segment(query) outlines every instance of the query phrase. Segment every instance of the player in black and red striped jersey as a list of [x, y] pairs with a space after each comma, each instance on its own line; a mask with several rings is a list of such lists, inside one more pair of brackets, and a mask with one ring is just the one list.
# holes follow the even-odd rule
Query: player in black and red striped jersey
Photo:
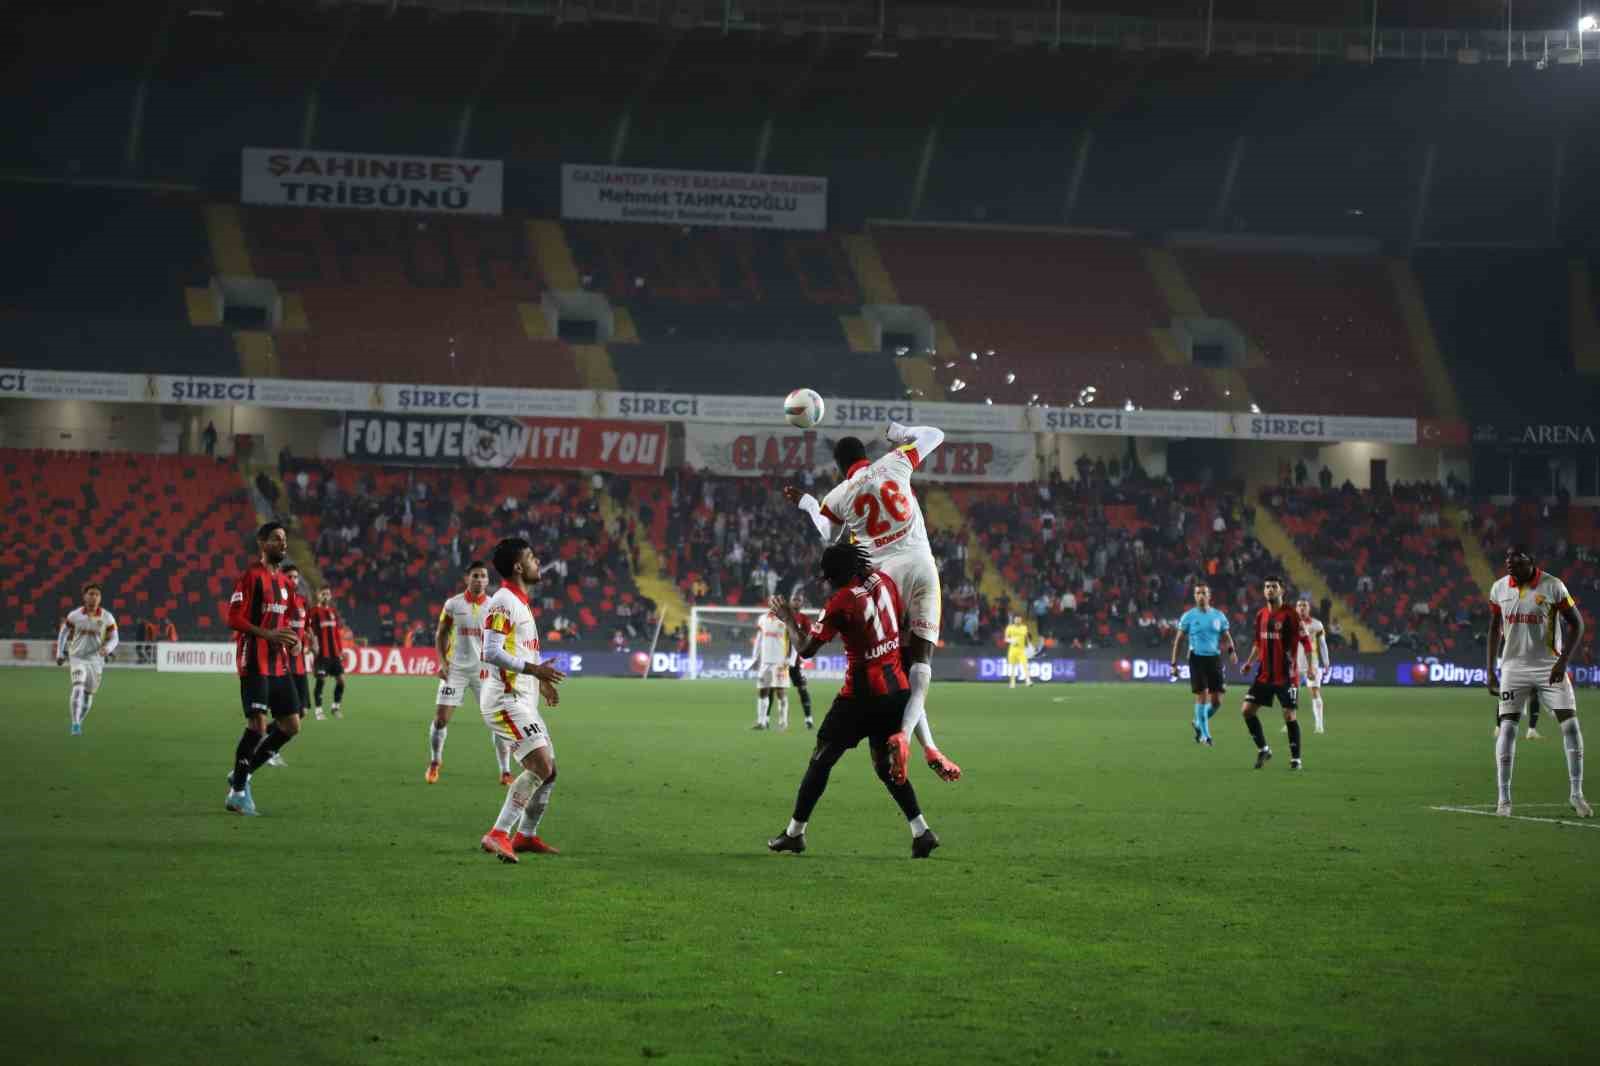
[[901, 721], [910, 695], [910, 682], [902, 660], [899, 623], [903, 613], [899, 590], [890, 576], [874, 569], [865, 549], [853, 544], [831, 546], [822, 553], [821, 572], [836, 591], [803, 634], [794, 607], [780, 597], [773, 597], [771, 608], [785, 623], [800, 658], [810, 658], [837, 635], [843, 639], [848, 664], [843, 686], [818, 731], [816, 745], [798, 791], [792, 818], [786, 830], [767, 842], [772, 852], [804, 852], [805, 830], [811, 813], [825, 789], [832, 767], [848, 751], [867, 738], [875, 770], [909, 822], [913, 858], [925, 858], [941, 843], [922, 815], [913, 786], [892, 772], [890, 753], [894, 744], [906, 745]]
[[[308, 623], [308, 603], [301, 591], [302, 577], [297, 565], [291, 560], [286, 559], [279, 567], [280, 572], [288, 581], [291, 592], [287, 617], [289, 626], [297, 638], [298, 646], [290, 656], [290, 677], [295, 687], [301, 710], [302, 720], [306, 709], [310, 704], [306, 657], [309, 646]], [[268, 766], [283, 767], [287, 763], [276, 753], [268, 760]]]
[[1301, 731], [1297, 718], [1298, 654], [1302, 648], [1311, 655], [1310, 640], [1295, 609], [1284, 603], [1283, 583], [1278, 576], [1268, 576], [1263, 583], [1263, 594], [1268, 604], [1255, 615], [1252, 650], [1240, 670], [1247, 671], [1259, 656], [1260, 664], [1257, 674], [1243, 701], [1242, 711], [1248, 730], [1258, 749], [1255, 769], [1261, 769], [1272, 756], [1256, 712], [1260, 706], [1271, 707], [1275, 699], [1280, 704], [1289, 738], [1292, 770], [1301, 770]]
[[236, 634], [236, 660], [246, 727], [237, 747], [225, 809], [248, 816], [256, 814], [249, 778], [299, 732], [301, 707], [292, 676], [291, 660], [301, 645], [290, 623], [292, 585], [279, 568], [287, 554], [287, 535], [281, 523], [268, 522], [255, 535], [260, 554], [239, 578], [229, 602], [228, 625]]
[[332, 602], [332, 590], [324, 586], [316, 591], [316, 605], [309, 614], [308, 626], [313, 635], [315, 653], [313, 667], [316, 679], [313, 707], [315, 716], [319, 720], [323, 719], [322, 702], [325, 680], [329, 676], [334, 676], [335, 682], [331, 712], [334, 718], [342, 717], [341, 706], [345, 687], [342, 655], [344, 650], [342, 622]]

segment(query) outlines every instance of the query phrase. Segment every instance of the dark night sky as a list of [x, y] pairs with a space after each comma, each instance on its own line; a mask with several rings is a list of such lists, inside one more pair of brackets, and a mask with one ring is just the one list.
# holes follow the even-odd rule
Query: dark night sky
[[[1244, 20], [1296, 24], [1341, 25], [1366, 24], [1371, 16], [1371, 0], [1215, 0], [1216, 16], [1219, 20]], [[1379, 0], [1379, 25], [1450, 28], [1503, 28], [1506, 14], [1505, 0]], [[1207, 0], [1063, 0], [1063, 10], [1087, 13], [1112, 13], [1151, 17], [1202, 18], [1206, 12]], [[1513, 0], [1514, 26], [1518, 29], [1544, 29], [1574, 27], [1581, 13], [1600, 13], [1600, 0]], [[1055, 0], [993, 0], [945, 5], [918, 0], [891, 0], [891, 7], [907, 8], [944, 6], [998, 10], [1054, 10]]]

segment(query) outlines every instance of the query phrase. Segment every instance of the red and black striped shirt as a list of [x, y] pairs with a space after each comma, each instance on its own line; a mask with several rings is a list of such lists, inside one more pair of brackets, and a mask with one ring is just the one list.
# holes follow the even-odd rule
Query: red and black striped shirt
[[1287, 604], [1274, 608], [1269, 606], [1259, 609], [1255, 619], [1256, 652], [1260, 660], [1256, 682], [1279, 686], [1291, 686], [1298, 683], [1296, 650], [1303, 645], [1310, 653], [1311, 647], [1309, 638], [1303, 630], [1296, 610]]
[[842, 637], [847, 657], [847, 672], [839, 696], [885, 696], [908, 690], [909, 681], [901, 661], [899, 622], [903, 609], [898, 587], [886, 573], [874, 572], [863, 580], [857, 580], [835, 592], [824, 607], [822, 615], [810, 624], [809, 635], [824, 645], [838, 635]]
[[304, 676], [306, 672], [306, 655], [309, 649], [308, 622], [308, 602], [299, 592], [291, 589], [290, 608], [288, 614], [289, 624], [299, 638], [299, 646], [291, 656], [291, 673]]
[[250, 625], [266, 630], [290, 629], [289, 614], [294, 593], [288, 578], [257, 558], [239, 578], [229, 602], [228, 624], [236, 633], [236, 662], [239, 676], [287, 676], [291, 671], [291, 654], [285, 646], [247, 632], [244, 627]]
[[331, 606], [318, 606], [310, 610], [308, 626], [314, 636], [316, 656], [324, 658], [340, 658], [343, 652], [342, 625], [336, 609]]

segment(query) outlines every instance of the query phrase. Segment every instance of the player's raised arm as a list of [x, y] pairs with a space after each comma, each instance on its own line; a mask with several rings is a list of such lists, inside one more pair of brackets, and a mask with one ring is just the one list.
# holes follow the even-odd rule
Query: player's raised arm
[[[792, 647], [796, 649], [797, 660], [812, 658], [828, 640], [816, 634], [802, 632], [799, 619], [792, 606], [780, 597], [773, 597], [771, 603], [772, 609], [779, 619], [784, 622]], [[821, 628], [822, 622], [820, 618], [816, 625]]]
[[784, 497], [809, 516], [824, 543], [831, 544], [837, 541], [845, 526], [836, 516], [830, 515], [814, 496], [794, 486], [786, 486], [783, 490]]
[[925, 426], [907, 426], [891, 421], [885, 431], [885, 439], [905, 453], [913, 468], [919, 467], [926, 458], [941, 445], [945, 438], [944, 432], [937, 427]]

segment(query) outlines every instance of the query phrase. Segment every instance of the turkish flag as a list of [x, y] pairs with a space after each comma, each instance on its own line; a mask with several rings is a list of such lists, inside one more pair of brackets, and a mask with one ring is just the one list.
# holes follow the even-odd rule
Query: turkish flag
[[1469, 440], [1469, 432], [1467, 424], [1461, 420], [1425, 419], [1418, 420], [1418, 444], [1444, 446], [1465, 446]]

